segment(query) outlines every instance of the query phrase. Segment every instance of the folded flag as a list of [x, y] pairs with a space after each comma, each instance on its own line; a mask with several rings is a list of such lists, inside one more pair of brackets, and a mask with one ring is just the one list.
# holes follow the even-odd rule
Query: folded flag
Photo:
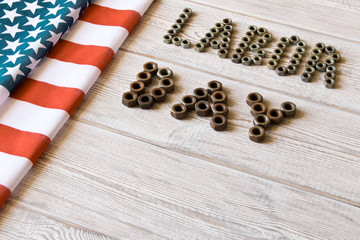
[[33, 165], [44, 150], [69, 117], [109, 61], [152, 2], [151, 0], [95, 0], [84, 12], [73, 26], [49, 52], [40, 63], [3, 103], [0, 107], [0, 206], [2, 205], [19, 182]]
[[74, 22], [78, 18], [81, 11], [85, 9], [88, 4], [88, 0], [0, 0], [0, 100], [0, 104], [8, 97], [10, 93], [38, 63], [51, 47], [59, 40], [61, 36]]

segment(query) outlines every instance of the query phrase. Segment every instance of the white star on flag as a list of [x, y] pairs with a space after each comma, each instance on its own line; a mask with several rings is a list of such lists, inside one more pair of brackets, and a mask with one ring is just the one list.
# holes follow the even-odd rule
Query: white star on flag
[[69, 7], [70, 13], [67, 14], [68, 17], [72, 17], [73, 19], [73, 23], [78, 19], [80, 14], [81, 8], [74, 9], [74, 8]]
[[64, 8], [59, 6], [59, 5], [57, 6], [52, 8], [48, 8], [48, 12], [49, 11], [45, 16], [52, 15], [56, 16], [58, 11], [62, 8]]
[[11, 63], [16, 64], [16, 62], [20, 57], [24, 57], [25, 56], [24, 54], [20, 54], [20, 50], [13, 55], [8, 55], [7, 58], [8, 56], [8, 60], [5, 61], [4, 64], [8, 62], [13, 62]]
[[8, 67], [6, 68], [7, 72], [3, 75], [5, 76], [6, 75], [11, 75], [14, 82], [15, 82], [17, 75], [21, 75], [24, 76], [24, 74], [20, 69], [21, 63], [13, 67]]
[[48, 40], [47, 38], [46, 41], [49, 41], [53, 43], [54, 46], [58, 41], [60, 38], [62, 34], [61, 32], [56, 34], [55, 32], [51, 31], [50, 32], [51, 36]]
[[27, 2], [23, 2], [27, 5], [26, 6], [23, 10], [22, 8], [23, 12], [25, 10], [30, 10], [34, 15], [37, 9], [40, 9], [44, 7], [38, 5], [37, 2], [39, 1], [36, 1], [31, 3]]
[[43, 3], [45, 3], [49, 2], [53, 4], [54, 6], [56, 4], [56, 0], [44, 0]]
[[61, 18], [61, 15], [60, 15], [55, 18], [51, 19], [49, 24], [52, 24], [55, 28], [59, 28], [59, 24], [62, 23], [66, 23], [66, 21]]
[[14, 39], [16, 35], [16, 34], [25, 30], [19, 29], [19, 23], [15, 24], [17, 25], [11, 26], [5, 25], [6, 30], [2, 33], [4, 34], [5, 33], [10, 34]]
[[28, 32], [29, 36], [27, 37], [34, 37], [36, 39], [38, 35], [39, 34], [45, 30], [41, 30], [41, 27], [40, 27], [32, 31], [30, 31]]
[[17, 14], [17, 9], [9, 10], [4, 9], [3, 11], [5, 12], [5, 16], [4, 14], [1, 18], [8, 18], [12, 23], [14, 20], [14, 18], [18, 17], [22, 17], [22, 15], [18, 13]]
[[29, 65], [26, 66], [26, 67], [32, 70], [36, 67], [39, 62], [40, 62], [41, 58], [40, 58], [37, 60], [31, 57], [31, 56], [29, 57], [31, 62]]
[[32, 17], [26, 16], [27, 20], [27, 22], [23, 25], [25, 26], [30, 25], [34, 27], [35, 28], [36, 28], [38, 24], [42, 21], [45, 21], [40, 19], [40, 15], [36, 15], [38, 16]]
[[25, 51], [29, 49], [31, 49], [36, 53], [34, 54], [38, 54], [38, 52], [40, 48], [45, 48], [46, 50], [46, 46], [41, 43], [41, 38], [39, 38], [39, 39], [33, 42], [28, 42], [29, 46], [23, 51]]
[[11, 9], [12, 7], [12, 6], [14, 3], [22, 1], [23, 0], [5, 0], [0, 4], [7, 4]]
[[14, 53], [16, 50], [18, 46], [19, 48], [20, 43], [19, 45], [20, 40], [18, 39], [15, 41], [11, 41], [5, 40], [5, 41], [7, 45], [4, 49], [3, 47], [3, 50], [11, 49]]

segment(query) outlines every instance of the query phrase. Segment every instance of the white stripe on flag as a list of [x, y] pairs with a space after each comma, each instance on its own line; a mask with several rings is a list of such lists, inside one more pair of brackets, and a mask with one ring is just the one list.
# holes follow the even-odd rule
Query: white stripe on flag
[[15, 190], [14, 189], [25, 175], [32, 166], [32, 162], [26, 158], [12, 155], [1, 152], [0, 153], [0, 184], [6, 187], [11, 191]]
[[0, 103], [4, 102], [7, 97], [8, 99], [8, 97], [10, 94], [8, 90], [2, 85], [0, 85]]
[[[55, 109], [47, 108], [36, 105], [9, 97], [2, 105], [0, 113], [0, 123], [7, 126], [23, 131], [38, 133], [45, 135], [52, 139], [61, 128], [66, 121], [69, 117], [69, 114], [65, 111], [59, 109]], [[22, 120], [26, 118], [26, 121]]]
[[[45, 82], [54, 85], [62, 87], [67, 87], [80, 89], [86, 93], [90, 88], [101, 72], [96, 66], [77, 64], [65, 62], [45, 57], [35, 69], [30, 73], [29, 78], [39, 81]], [[90, 78], [93, 81], [89, 81]]]
[[129, 33], [125, 28], [116, 26], [107, 26], [94, 24], [79, 20], [72, 26], [72, 31], [69, 31], [63, 35], [62, 39], [76, 43], [84, 45], [92, 45], [108, 47], [112, 48], [115, 53], [119, 48], [122, 42], [125, 40]]
[[150, 5], [152, 1], [148, 0], [149, 1], [139, 0], [93, 0], [91, 4], [95, 4], [114, 9], [123, 10], [133, 10], [137, 11], [140, 15], [143, 15]]

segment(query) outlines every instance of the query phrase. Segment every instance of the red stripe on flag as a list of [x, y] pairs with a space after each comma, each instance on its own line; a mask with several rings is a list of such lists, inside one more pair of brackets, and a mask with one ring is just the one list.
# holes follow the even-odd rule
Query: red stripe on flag
[[85, 94], [82, 90], [75, 88], [61, 87], [28, 78], [25, 78], [20, 84], [11, 95], [13, 98], [31, 103], [40, 106], [48, 108], [60, 109], [66, 111], [71, 115], [83, 98]]
[[6, 187], [2, 185], [0, 185], [0, 207], [2, 206], [9, 197], [11, 193], [11, 191]]
[[79, 64], [91, 65], [97, 67], [102, 71], [113, 56], [115, 52], [111, 48], [107, 47], [91, 45], [83, 45], [60, 39], [54, 47], [48, 52], [47, 57], [56, 59], [61, 61], [74, 63]]
[[48, 145], [50, 142], [50, 138], [42, 134], [23, 131], [1, 124], [0, 125], [0, 151], [13, 155], [24, 157], [35, 163], [38, 158]]
[[133, 10], [118, 10], [98, 5], [94, 4], [90, 4], [89, 6], [80, 17], [79, 20], [86, 21], [94, 24], [110, 26], [119, 26], [127, 29], [129, 33], [130, 33], [137, 23], [141, 17], [139, 13]]

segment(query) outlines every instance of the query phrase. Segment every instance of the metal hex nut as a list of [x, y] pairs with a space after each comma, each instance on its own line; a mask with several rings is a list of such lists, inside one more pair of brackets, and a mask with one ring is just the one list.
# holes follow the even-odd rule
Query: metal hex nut
[[256, 52], [259, 48], [260, 50], [260, 45], [255, 43], [253, 45], [252, 43], [249, 47], [249, 48], [251, 52]]
[[282, 122], [284, 118], [283, 112], [279, 109], [271, 108], [273, 109], [270, 109], [267, 113], [267, 115], [270, 119], [271, 123], [276, 124], [278, 124]]
[[231, 25], [232, 24], [232, 20], [230, 18], [226, 18], [221, 21], [226, 25]]
[[186, 108], [183, 104], [177, 103], [179, 104], [174, 104], [171, 109], [171, 116], [177, 119], [184, 119], [186, 116], [187, 109]]
[[248, 48], [248, 44], [245, 42], [241, 42], [238, 44], [238, 48], [240, 48], [244, 50], [245, 52]]
[[211, 107], [209, 102], [204, 100], [200, 100], [202, 101], [198, 101], [195, 105], [195, 111], [197, 115], [202, 116], [209, 116], [211, 112]]
[[263, 27], [261, 27], [257, 29], [256, 33], [261, 36], [269, 31], [265, 28]]
[[284, 116], [287, 117], [291, 117], [295, 115], [296, 113], [296, 105], [294, 103], [287, 101], [288, 102], [283, 102], [281, 105], [281, 111], [282, 111]]
[[311, 51], [311, 55], [314, 55], [319, 57], [320, 58], [321, 57], [323, 53], [321, 49], [315, 48]]
[[179, 18], [175, 20], [176, 24], [179, 24], [182, 28], [184, 26], [185, 22], [186, 21], [182, 18]]
[[222, 115], [214, 115], [211, 120], [210, 122], [210, 126], [215, 130], [218, 131], [222, 131], [226, 129], [228, 122], [226, 117]]
[[159, 82], [159, 86], [167, 91], [167, 93], [169, 93], [173, 91], [174, 91], [175, 86], [174, 81], [172, 78], [162, 78]]
[[130, 90], [131, 92], [135, 92], [138, 95], [140, 95], [144, 93], [145, 91], [145, 84], [143, 82], [137, 81], [135, 81], [130, 84]]
[[325, 79], [323, 83], [326, 88], [334, 88], [335, 82], [335, 80], [333, 79], [327, 79], [326, 81]]
[[337, 53], [334, 53], [329, 56], [337, 63], [341, 61], [341, 55]]
[[208, 93], [211, 94], [214, 92], [219, 91], [223, 90], [222, 89], [222, 83], [218, 81], [214, 80], [209, 82], [208, 81], [207, 87]]
[[249, 133], [249, 139], [254, 142], [260, 143], [261, 142], [265, 139], [265, 131], [262, 127], [258, 126], [253, 126], [255, 127], [250, 128], [248, 135]]
[[285, 76], [287, 72], [287, 68], [282, 66], [280, 66], [276, 68], [276, 71], [277, 75], [281, 76]]
[[323, 43], [320, 42], [315, 45], [315, 49], [317, 49], [321, 51], [322, 52], [326, 51], [325, 50], [326, 45]]
[[261, 102], [257, 102], [257, 103], [252, 104], [250, 112], [251, 115], [255, 117], [256, 115], [261, 114], [266, 114], [267, 110], [267, 108], [265, 104]]
[[316, 55], [311, 55], [309, 60], [310, 60], [316, 63], [320, 61], [320, 57]]
[[253, 61], [252, 58], [251, 58], [247, 56], [243, 56], [241, 60], [243, 65], [248, 66], [252, 65]]
[[186, 95], [182, 98], [181, 102], [186, 108], [187, 110], [191, 110], [195, 108], [195, 105], [197, 101], [196, 97], [192, 95]]
[[222, 31], [224, 32], [220, 32], [222, 33], [220, 34], [222, 38], [226, 38], [225, 37], [229, 38], [231, 36], [231, 32], [227, 31]]
[[187, 8], [183, 9], [183, 12], [188, 15], [191, 16], [192, 16], [193, 13], [191, 8]]
[[227, 108], [226, 104], [222, 103], [217, 103], [212, 106], [212, 111], [213, 115], [222, 115], [226, 117], [228, 114], [228, 106]]
[[324, 61], [327, 66], [331, 66], [335, 64], [335, 60], [332, 58], [326, 58], [328, 59], [324, 59], [326, 60]]
[[315, 68], [313, 67], [306, 67], [304, 70], [304, 72], [306, 72], [313, 76], [315, 73]]
[[336, 73], [332, 72], [327, 72], [324, 74], [324, 78], [325, 80], [330, 79], [335, 79], [336, 77]]
[[219, 22], [215, 24], [215, 28], [219, 30], [219, 32], [221, 32], [225, 29], [222, 28], [226, 25], [224, 23], [220, 22]]
[[204, 44], [200, 43], [196, 43], [194, 49], [196, 49], [194, 50], [198, 52], [202, 52], [206, 49], [205, 48]]
[[263, 49], [259, 49], [255, 51], [255, 56], [258, 56], [264, 58], [266, 57], [266, 53]]
[[213, 33], [209, 32], [208, 32], [206, 33], [205, 34], [205, 38], [211, 40], [215, 37]]
[[274, 54], [273, 53], [270, 57], [271, 60], [278, 62], [280, 59], [281, 58], [280, 55]]
[[186, 23], [189, 19], [191, 17], [189, 15], [185, 13], [181, 13], [179, 16], [179, 18], [183, 19]]
[[214, 36], [218, 36], [220, 32], [218, 31], [220, 30], [214, 27], [212, 28], [209, 29], [209, 30]]
[[330, 72], [335, 73], [337, 72], [337, 68], [334, 66], [329, 66], [326, 68], [326, 72]]
[[216, 91], [212, 93], [210, 98], [212, 103], [214, 104], [218, 103], [222, 103], [226, 104], [227, 100], [227, 94], [226, 96], [225, 92], [221, 91]]
[[145, 94], [140, 95], [137, 100], [140, 107], [140, 108], [145, 109], [149, 109], [153, 106], [154, 102], [154, 98], [149, 94], [145, 93]]
[[144, 64], [143, 67], [143, 68], [145, 72], [148, 72], [152, 75], [150, 76], [155, 76], [157, 73], [158, 69], [158, 65], [154, 62], [148, 62]]
[[263, 101], [263, 96], [260, 94], [256, 92], [251, 92], [253, 93], [249, 93], [247, 97], [246, 102], [249, 106], [251, 106], [256, 103], [259, 103]]
[[325, 72], [326, 70], [326, 66], [327, 68], [326, 64], [322, 63], [323, 62], [319, 62], [315, 65], [317, 66], [315, 67], [317, 71], [321, 72]]
[[261, 56], [255, 55], [257, 56], [252, 57], [252, 62], [253, 60], [254, 65], [258, 65], [258, 66], [263, 64], [263, 58]]
[[304, 82], [310, 82], [312, 78], [312, 75], [306, 72], [303, 72], [301, 76], [301, 80]]
[[124, 105], [128, 107], [133, 107], [137, 105], [137, 101], [138, 95], [134, 92], [128, 91], [130, 92], [127, 92], [123, 93], [122, 97], [122, 101], [123, 105]]
[[141, 82], [146, 86], [150, 85], [152, 82], [152, 76], [150, 72], [146, 71], [141, 71], [143, 72], [139, 72], [136, 77], [137, 81]]
[[300, 61], [302, 60], [303, 57], [304, 56], [298, 53], [294, 53], [291, 57], [291, 58], [296, 59]]
[[164, 35], [163, 38], [163, 42], [169, 44], [173, 43], [172, 42], [172, 37], [173, 39], [172, 35], [168, 34], [166, 35]]
[[273, 60], [269, 60], [267, 63], [267, 67], [271, 70], [275, 70], [277, 68], [278, 62]]
[[234, 63], [241, 63], [241, 55], [237, 54], [238, 53], [233, 53], [231, 56], [231, 61]]
[[167, 68], [160, 68], [157, 73], [157, 78], [161, 80], [161, 79], [166, 78], [171, 78], [173, 77], [173, 73], [171, 69]]
[[290, 45], [291, 42], [289, 38], [287, 37], [281, 37], [280, 40], [280, 42], [286, 45], [286, 46]]
[[274, 54], [281, 56], [282, 56], [284, 52], [283, 51], [283, 50], [279, 48], [275, 48], [277, 49], [274, 49]]
[[191, 43], [190, 40], [186, 39], [183, 39], [181, 42], [181, 46], [186, 49], [190, 48], [191, 47]]
[[202, 43], [205, 47], [208, 47], [210, 44], [210, 40], [206, 38], [202, 38], [199, 40], [201, 44]]
[[221, 58], [227, 58], [228, 52], [228, 50], [226, 49], [219, 49], [218, 52], [218, 56]]
[[223, 29], [225, 29], [223, 30], [231, 33], [233, 32], [233, 26], [231, 25], [225, 25]]
[[155, 102], [161, 102], [165, 101], [167, 93], [167, 92], [164, 88], [158, 87], [157, 88], [153, 88], [151, 92], [152, 97], [154, 98]]
[[193, 92], [193, 94], [197, 99], [198, 101], [203, 100], [207, 100], [208, 96], [208, 92], [207, 89], [203, 88], [195, 88]]
[[172, 43], [176, 46], [180, 46], [182, 41], [183, 40], [179, 37], [173, 37], [172, 39]]
[[216, 40], [212, 40], [210, 43], [211, 48], [214, 49], [219, 49], [220, 41]]
[[284, 52], [286, 50], [287, 46], [285, 43], [281, 42], [280, 42], [276, 44], [276, 47], [282, 49]]
[[259, 114], [254, 117], [253, 122], [254, 126], [259, 126], [265, 129], [266, 129], [270, 126], [271, 122], [269, 118], [266, 114]]
[[300, 48], [306, 48], [307, 44], [303, 41], [298, 41], [300, 42], [297, 42], [296, 46]]
[[292, 58], [289, 60], [289, 64], [294, 66], [297, 67], [300, 65], [300, 61], [296, 59]]
[[257, 44], [260, 45], [261, 49], [262, 48], [266, 47], [268, 42], [267, 41], [265, 38], [262, 37], [257, 40]]
[[228, 50], [230, 47], [229, 43], [223, 42], [219, 45], [220, 50], [221, 49], [225, 49]]
[[243, 55], [245, 52], [243, 48], [236, 48], [234, 51], [235, 53], [241, 56], [243, 56]]
[[325, 53], [329, 55], [330, 55], [336, 52], [336, 48], [333, 46], [329, 46], [331, 45], [325, 47]]
[[251, 31], [249, 31], [245, 33], [245, 37], [246, 36], [253, 40], [255, 37], [255, 33]]
[[256, 27], [258, 26], [253, 25], [249, 25], [251, 26], [248, 26], [248, 30], [254, 32], [255, 34], [258, 28]]
[[295, 45], [296, 45], [296, 43], [300, 41], [300, 37], [296, 35], [292, 35], [290, 38], [290, 42]]
[[268, 42], [266, 43], [270, 43], [272, 40], [272, 34], [268, 33], [266, 33], [262, 35], [262, 39], [263, 38]]
[[309, 60], [305, 63], [306, 68], [307, 67], [316, 67], [316, 62]]
[[303, 55], [305, 55], [306, 51], [306, 49], [305, 48], [297, 47], [296, 46], [295, 53], [297, 53]]
[[296, 74], [298, 68], [297, 67], [297, 66], [292, 65], [288, 65], [287, 68], [287, 72], [289, 75], [293, 75]]

